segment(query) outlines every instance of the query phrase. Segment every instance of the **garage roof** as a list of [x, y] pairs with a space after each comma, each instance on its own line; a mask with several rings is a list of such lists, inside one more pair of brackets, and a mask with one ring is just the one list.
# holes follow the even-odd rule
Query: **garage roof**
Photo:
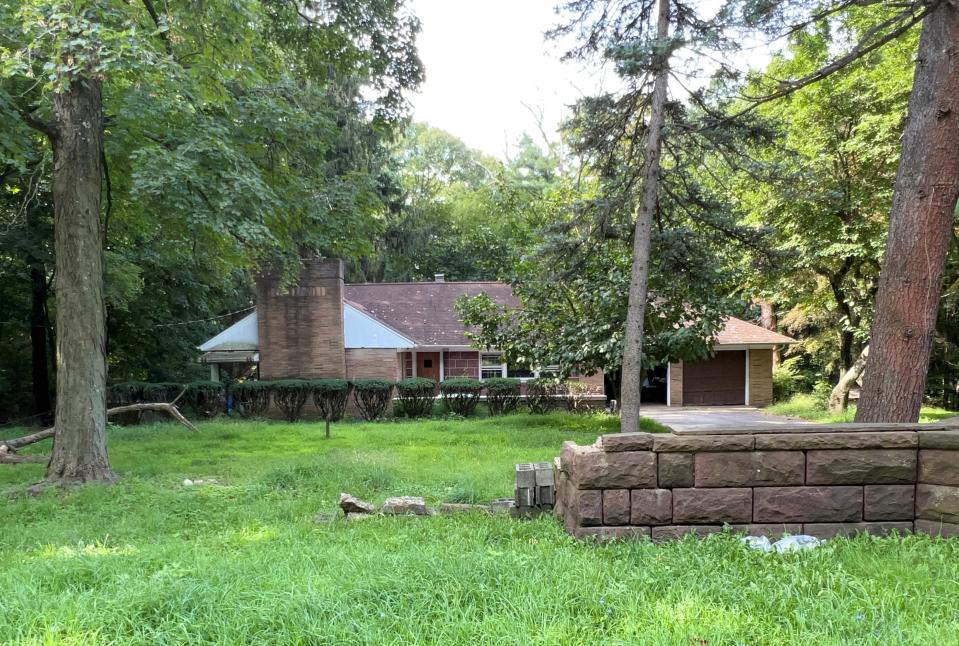
[[729, 317], [724, 326], [717, 336], [717, 345], [769, 345], [798, 343], [795, 339], [734, 317]]

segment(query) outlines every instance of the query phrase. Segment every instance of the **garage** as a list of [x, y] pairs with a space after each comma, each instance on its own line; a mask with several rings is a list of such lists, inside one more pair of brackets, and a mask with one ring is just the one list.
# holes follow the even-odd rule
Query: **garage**
[[683, 377], [683, 405], [701, 406], [706, 405], [744, 405], [746, 401], [746, 352], [742, 350], [729, 350], [716, 353], [713, 358], [703, 361], [684, 364]]

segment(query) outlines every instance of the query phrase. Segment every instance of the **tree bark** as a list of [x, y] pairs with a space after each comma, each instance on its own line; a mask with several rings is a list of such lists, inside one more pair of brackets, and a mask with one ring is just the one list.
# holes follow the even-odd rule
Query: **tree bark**
[[959, 8], [952, 3], [943, 3], [924, 20], [902, 151], [895, 184], [888, 239], [876, 299], [876, 314], [871, 333], [871, 351], [856, 417], [858, 422], [917, 422], [920, 412], [941, 291], [945, 263], [959, 190], [959, 53]]
[[116, 479], [109, 465], [106, 443], [106, 390], [105, 321], [103, 265], [103, 234], [100, 212], [102, 170], [101, 153], [103, 126], [101, 81], [93, 78], [73, 79], [69, 87], [54, 94], [51, 140], [54, 156], [52, 190], [54, 203], [55, 285], [57, 312], [57, 389], [54, 444], [46, 480], [58, 484], [110, 482]]
[[831, 392], [829, 403], [829, 409], [833, 412], [838, 412], [845, 411], [848, 407], [850, 390], [862, 374], [865, 367], [869, 353], [869, 346], [866, 345], [858, 358], [847, 371], [842, 374], [837, 384]]
[[[758, 298], [754, 300], [760, 306], [760, 315], [762, 328], [772, 331], [778, 331], [778, 319], [775, 309], [772, 304], [764, 299]], [[781, 351], [778, 345], [773, 347], [772, 356], [773, 370], [781, 364]]]
[[650, 104], [650, 115], [646, 136], [642, 191], [635, 224], [630, 285], [628, 295], [626, 326], [623, 355], [621, 390], [621, 414], [620, 431], [625, 432], [635, 432], [639, 430], [641, 406], [642, 362], [645, 311], [647, 302], [650, 255], [651, 223], [658, 206], [660, 172], [661, 142], [668, 82], [670, 0], [658, 0], [657, 39], [659, 47], [654, 64], [655, 74], [653, 91]]

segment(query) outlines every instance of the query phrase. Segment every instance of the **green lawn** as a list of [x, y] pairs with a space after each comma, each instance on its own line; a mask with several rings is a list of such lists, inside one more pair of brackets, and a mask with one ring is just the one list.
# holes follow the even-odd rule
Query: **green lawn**
[[[732, 644], [959, 644], [959, 541], [926, 538], [835, 540], [815, 552], [777, 556], [746, 551], [733, 535], [656, 546], [643, 542], [598, 546], [574, 542], [549, 516], [531, 522], [481, 515], [423, 518], [378, 518], [356, 523], [313, 523], [316, 512], [333, 512], [341, 489], [379, 502], [388, 495], [417, 494], [438, 501], [483, 501], [511, 494], [513, 463], [552, 459], [565, 439], [585, 443], [616, 427], [616, 420], [602, 416], [574, 417], [557, 414], [544, 417], [336, 425], [333, 440], [324, 440], [320, 424], [218, 422], [202, 424], [198, 435], [173, 425], [110, 429], [111, 457], [121, 484], [27, 497], [21, 492], [41, 474], [36, 466], [0, 467], [3, 519], [0, 536], [0, 643], [61, 644], [406, 644]], [[183, 478], [218, 478], [218, 486], [184, 487]]]
[[[826, 423], [851, 422], [855, 420], [856, 406], [851, 406], [843, 413], [832, 413], [811, 394], [798, 394], [784, 402], [778, 403], [765, 409], [767, 413], [802, 418], [813, 422]], [[959, 412], [951, 411], [936, 407], [924, 406], [920, 413], [920, 422], [934, 422], [959, 415]]]

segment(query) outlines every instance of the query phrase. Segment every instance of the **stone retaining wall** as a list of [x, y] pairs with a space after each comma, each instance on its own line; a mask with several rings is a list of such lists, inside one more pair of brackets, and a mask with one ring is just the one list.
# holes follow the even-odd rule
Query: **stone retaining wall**
[[866, 532], [878, 534], [916, 531], [945, 536], [959, 536], [959, 427], [950, 425], [896, 425], [836, 424], [677, 432], [666, 434], [633, 433], [604, 435], [592, 447], [566, 442], [556, 463], [556, 513], [575, 537], [617, 538], [650, 537], [655, 541], [721, 531], [724, 526], [752, 535], [809, 534], [823, 538]]

